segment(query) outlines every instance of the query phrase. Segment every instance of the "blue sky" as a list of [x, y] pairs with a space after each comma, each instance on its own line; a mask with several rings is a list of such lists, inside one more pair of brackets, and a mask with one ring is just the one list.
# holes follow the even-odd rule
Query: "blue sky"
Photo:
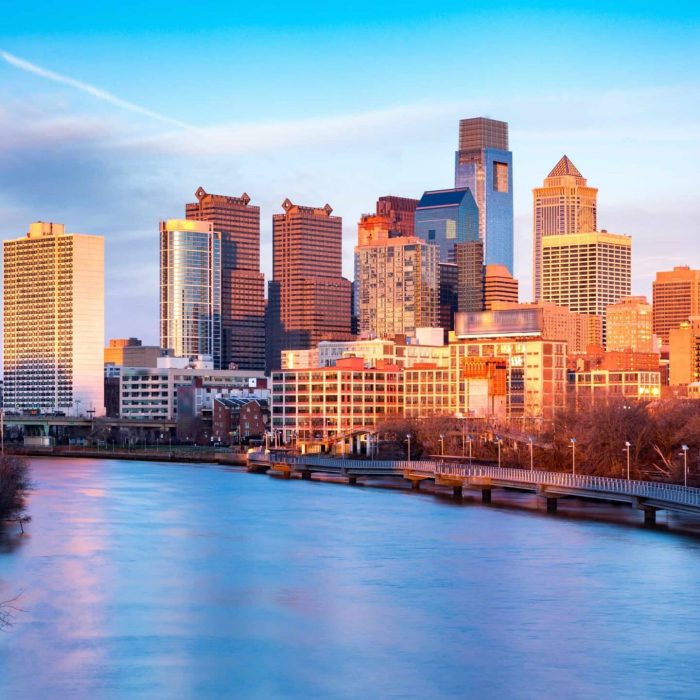
[[584, 10], [545, 3], [447, 2], [429, 8], [427, 3], [292, 4], [201, 2], [109, 3], [47, 2], [4, 8], [0, 39], [0, 197], [0, 236], [22, 236], [32, 219], [63, 221], [70, 230], [105, 234], [107, 246], [107, 337], [133, 335], [157, 342], [158, 220], [179, 215], [199, 184], [209, 191], [237, 195], [246, 190], [262, 208], [263, 270], [270, 270], [270, 220], [285, 197], [311, 205], [331, 204], [344, 221], [346, 275], [350, 276], [357, 220], [383, 193], [417, 197], [426, 189], [451, 186], [459, 118], [484, 115], [509, 121], [514, 159], [517, 274], [525, 300], [530, 295], [532, 190], [565, 152], [599, 192], [599, 227], [633, 235], [634, 291], [648, 294], [654, 270], [682, 263], [700, 266], [697, 162], [700, 155], [700, 10], [696, 4], [587, 3]]

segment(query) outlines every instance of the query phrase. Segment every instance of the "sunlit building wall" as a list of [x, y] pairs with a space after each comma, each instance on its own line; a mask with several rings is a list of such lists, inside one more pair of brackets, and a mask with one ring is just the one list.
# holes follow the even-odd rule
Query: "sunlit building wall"
[[474, 197], [478, 211], [479, 240], [484, 244], [484, 264], [501, 264], [513, 274], [513, 188], [512, 155], [508, 143], [508, 123], [480, 117], [460, 120], [459, 129], [459, 147], [455, 157], [455, 188], [469, 188]]
[[669, 343], [669, 333], [672, 329], [680, 327], [681, 323], [688, 321], [690, 317], [700, 315], [700, 270], [694, 270], [687, 266], [678, 266], [669, 271], [658, 271], [653, 285], [653, 331], [661, 340], [663, 344]]
[[[598, 316], [604, 319], [606, 307], [631, 294], [631, 237], [602, 231], [596, 232], [545, 236], [542, 240], [542, 301], [553, 303], [575, 312]], [[605, 325], [603, 321], [603, 340], [605, 343]]]
[[653, 328], [653, 311], [645, 296], [634, 296], [630, 297], [623, 297], [618, 303], [610, 305], [606, 308], [606, 350], [631, 350], [635, 352], [653, 352], [659, 348], [655, 347]]
[[213, 229], [213, 223], [171, 219], [160, 223], [160, 341], [163, 348], [171, 350], [176, 357], [210, 356], [216, 368], [221, 368], [222, 352], [221, 306], [221, 234]]
[[659, 371], [614, 371], [602, 369], [590, 370], [592, 371], [576, 372], [575, 377], [575, 389], [577, 406], [581, 408], [592, 405], [621, 400], [632, 401], [642, 400], [642, 401], [658, 399], [661, 392], [661, 376]]
[[356, 279], [358, 294], [359, 330], [363, 337], [385, 337], [400, 334], [414, 334], [417, 327], [432, 327], [437, 325], [439, 307], [438, 248], [415, 237], [396, 237], [376, 240], [364, 245], [358, 245], [355, 250], [358, 263], [358, 275]]
[[678, 328], [674, 328], [669, 331], [669, 382], [671, 386], [686, 385], [700, 381], [700, 316], [692, 317], [688, 320], [679, 324]]
[[66, 233], [63, 224], [38, 222], [31, 224], [26, 238], [3, 241], [3, 268], [4, 290], [3, 316], [4, 326], [3, 357], [4, 380], [3, 407], [8, 411], [64, 412], [74, 415], [104, 415], [104, 238], [96, 235]]
[[486, 265], [484, 269], [484, 310], [491, 310], [494, 304], [500, 302], [518, 303], [518, 281], [514, 279], [506, 267], [502, 265]]
[[347, 435], [354, 430], [374, 427], [389, 416], [401, 414], [403, 409], [403, 382], [401, 368], [380, 362], [375, 367], [366, 368], [361, 357], [339, 360], [336, 366], [312, 369], [274, 371], [271, 376], [272, 430], [280, 432], [284, 441], [304, 442], [327, 439], [339, 435]]
[[542, 239], [546, 236], [597, 231], [597, 189], [588, 186], [586, 180], [565, 154], [544, 180], [543, 186], [533, 189], [533, 296], [535, 301], [542, 299]]

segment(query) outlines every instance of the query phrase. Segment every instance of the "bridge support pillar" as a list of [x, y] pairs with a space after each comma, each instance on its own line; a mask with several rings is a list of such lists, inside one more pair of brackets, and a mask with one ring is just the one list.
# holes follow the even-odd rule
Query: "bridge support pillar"
[[455, 500], [459, 500], [461, 501], [463, 497], [463, 489], [462, 485], [456, 485], [454, 486], [453, 487], [453, 497]]
[[491, 489], [490, 489], [485, 488], [481, 490], [482, 503], [491, 503], [492, 499]]
[[351, 476], [348, 476], [348, 484], [351, 485], [356, 485], [357, 483], [357, 476]]
[[301, 476], [302, 480], [311, 480], [311, 472], [308, 470], [304, 470], [302, 471], [301, 472]]
[[644, 513], [644, 526], [656, 526], [656, 515], [657, 509], [648, 507], [643, 509]]
[[416, 480], [412, 480], [411, 485], [412, 483], [412, 490], [420, 491], [420, 485], [421, 483], [419, 479], [414, 479]]
[[548, 513], [557, 513], [558, 498], [548, 497], [546, 499], [546, 508]]

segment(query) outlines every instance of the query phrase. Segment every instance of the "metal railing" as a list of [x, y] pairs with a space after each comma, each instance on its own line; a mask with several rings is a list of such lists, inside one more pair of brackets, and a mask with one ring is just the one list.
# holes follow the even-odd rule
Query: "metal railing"
[[302, 470], [307, 467], [327, 470], [338, 473], [402, 475], [407, 472], [429, 476], [448, 476], [464, 478], [484, 477], [503, 482], [519, 483], [536, 488], [540, 487], [557, 486], [599, 493], [616, 494], [681, 505], [700, 507], [700, 489], [674, 484], [631, 480], [556, 472], [539, 471], [491, 466], [459, 464], [425, 460], [398, 461], [382, 460], [365, 461], [317, 456], [265, 455], [252, 455], [248, 456], [254, 462], [271, 462], [284, 463]]

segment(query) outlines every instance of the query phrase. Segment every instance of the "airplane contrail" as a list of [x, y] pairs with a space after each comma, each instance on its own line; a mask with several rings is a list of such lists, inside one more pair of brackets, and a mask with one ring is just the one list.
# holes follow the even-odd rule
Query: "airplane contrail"
[[55, 82], [70, 86], [85, 93], [123, 109], [138, 113], [158, 121], [186, 129], [193, 129], [193, 126], [184, 122], [153, 111], [122, 99], [106, 91], [91, 85], [46, 69], [16, 56], [5, 51], [0, 51], [0, 57], [14, 67]]

